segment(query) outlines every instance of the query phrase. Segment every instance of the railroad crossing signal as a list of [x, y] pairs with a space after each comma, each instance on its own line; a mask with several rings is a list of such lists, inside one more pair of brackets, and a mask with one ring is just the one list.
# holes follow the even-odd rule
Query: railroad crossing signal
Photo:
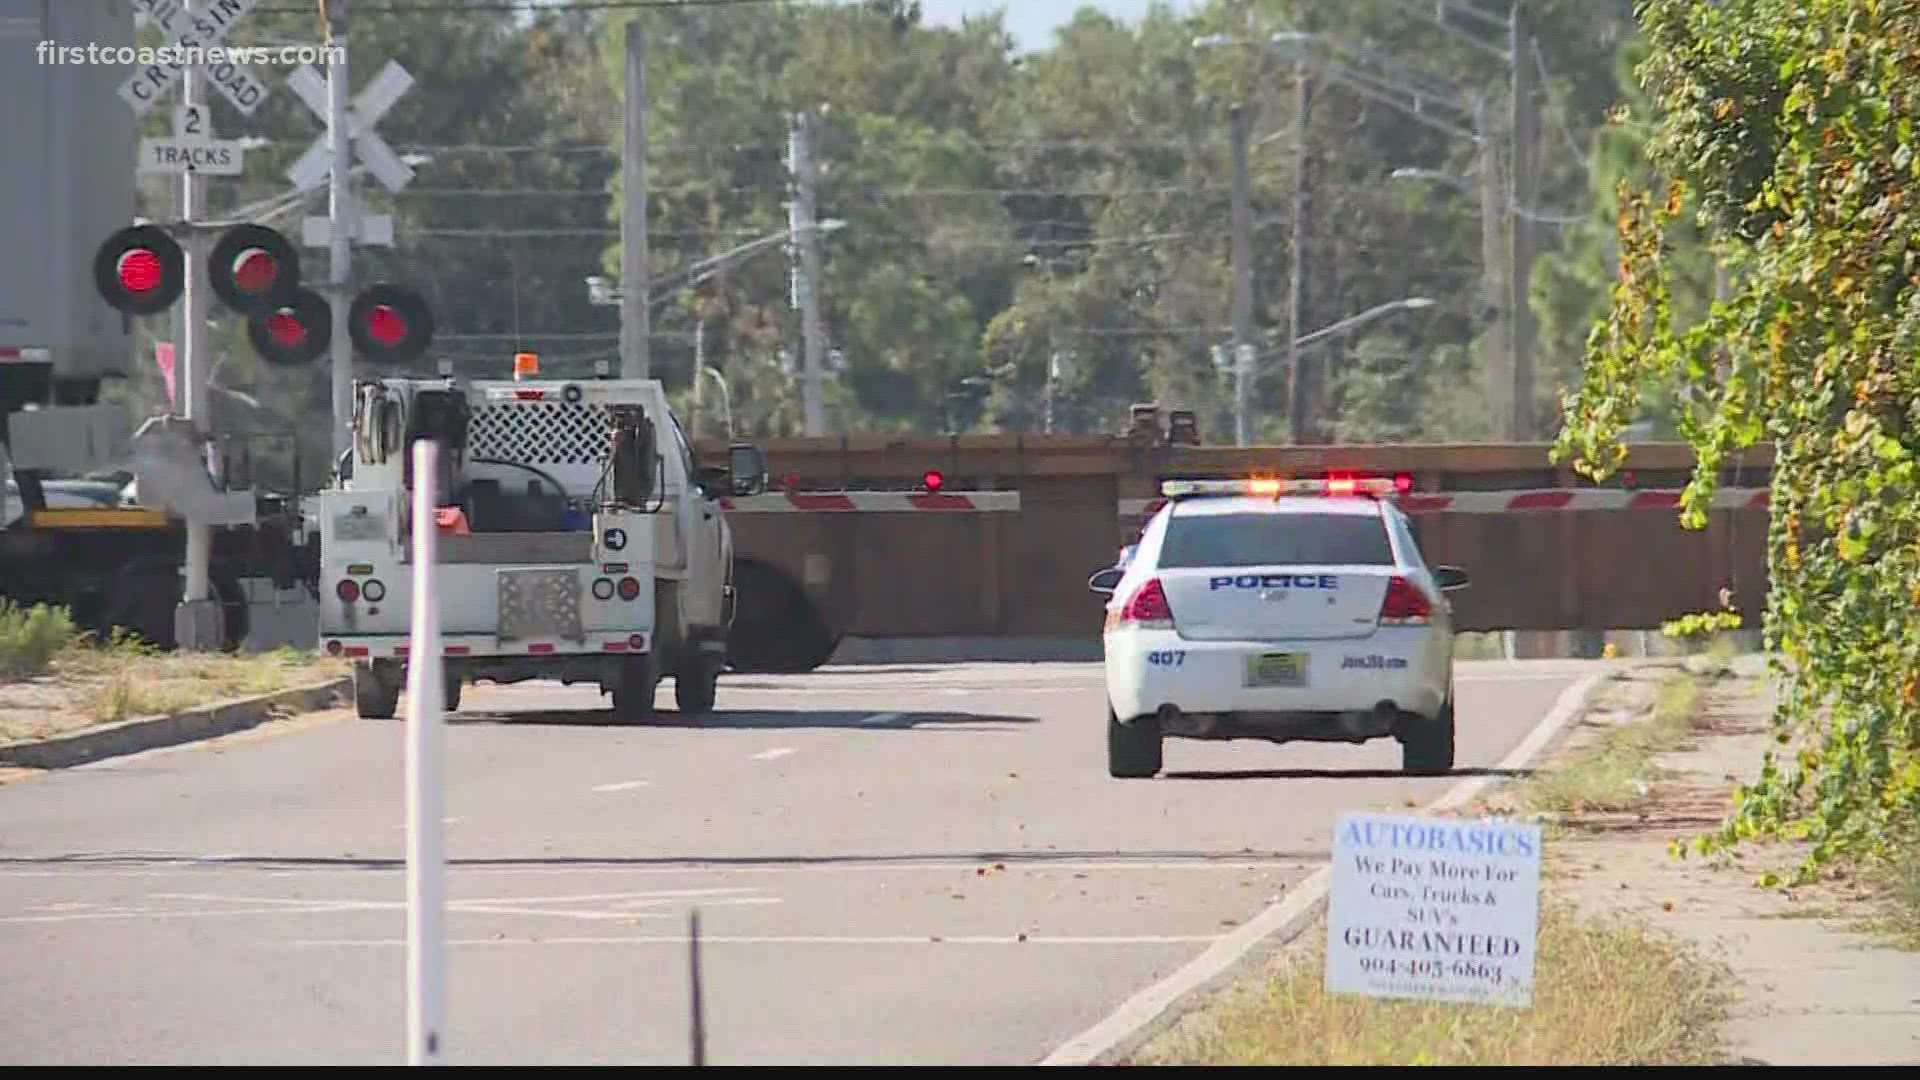
[[[348, 109], [348, 127], [354, 152], [381, 184], [396, 194], [410, 184], [416, 174], [373, 129], [375, 125], [413, 84], [412, 76], [397, 62], [390, 61], [356, 97]], [[334, 165], [326, 136], [317, 138], [285, 174], [298, 191], [312, 190], [325, 182]], [[328, 117], [326, 78], [305, 64], [288, 76], [288, 86], [323, 123]], [[365, 215], [357, 204], [350, 216], [353, 240], [362, 244], [392, 244], [392, 221], [388, 215]], [[308, 218], [303, 229], [303, 241], [312, 246], [324, 246], [332, 237], [333, 224], [328, 218]]]
[[[135, 11], [145, 21], [157, 25], [168, 39], [166, 47], [177, 55], [192, 56], [191, 49], [203, 52], [219, 46], [233, 27], [257, 7], [261, 0], [207, 0], [198, 12], [188, 13], [177, 0], [134, 0]], [[268, 95], [268, 87], [248, 73], [245, 65], [223, 60], [198, 64], [207, 72], [208, 82], [243, 114], [251, 117]], [[177, 63], [156, 63], [141, 67], [121, 85], [118, 92], [138, 117], [146, 114], [181, 78], [190, 65]]]
[[[265, 226], [243, 223], [224, 232], [208, 254], [206, 270], [212, 290], [229, 308], [247, 317], [249, 340], [263, 360], [277, 366], [302, 366], [325, 356], [332, 342], [331, 305], [325, 297], [302, 285], [299, 253], [283, 235]], [[181, 246], [163, 227], [145, 223], [116, 230], [96, 251], [93, 272], [97, 291], [110, 306], [128, 315], [147, 316], [162, 313], [180, 299], [189, 269]], [[353, 299], [349, 321], [353, 343], [368, 363], [404, 366], [424, 353], [432, 341], [435, 323], [428, 304], [415, 290], [384, 282], [365, 289]]]

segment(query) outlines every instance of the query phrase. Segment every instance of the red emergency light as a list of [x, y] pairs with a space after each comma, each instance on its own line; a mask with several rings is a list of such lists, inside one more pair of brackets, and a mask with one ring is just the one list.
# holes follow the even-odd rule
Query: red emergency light
[[944, 473], [934, 469], [928, 469], [923, 476], [923, 485], [928, 494], [938, 494], [943, 489], [945, 482]]

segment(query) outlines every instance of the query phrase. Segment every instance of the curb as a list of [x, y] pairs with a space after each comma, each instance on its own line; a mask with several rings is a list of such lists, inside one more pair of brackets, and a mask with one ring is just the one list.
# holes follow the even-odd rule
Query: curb
[[[1243, 972], [1256, 949], [1267, 944], [1286, 944], [1303, 932], [1325, 910], [1331, 878], [1330, 868], [1322, 867], [1297, 884], [1287, 895], [1166, 978], [1138, 992], [1102, 1020], [1060, 1046], [1037, 1064], [1076, 1066], [1115, 1064], [1163, 1032], [1208, 994], [1225, 986]], [[1494, 768], [1501, 773], [1523, 768], [1552, 745], [1572, 722], [1585, 713], [1597, 690], [1630, 668], [1586, 674], [1563, 692], [1548, 713]], [[1496, 782], [1494, 775], [1465, 779], [1422, 808], [1422, 812], [1444, 811], [1464, 805]]]
[[67, 768], [109, 758], [220, 736], [257, 726], [279, 711], [308, 712], [333, 704], [350, 691], [351, 679], [344, 678], [201, 707], [174, 714], [134, 718], [52, 737], [0, 745], [0, 764], [37, 769]]

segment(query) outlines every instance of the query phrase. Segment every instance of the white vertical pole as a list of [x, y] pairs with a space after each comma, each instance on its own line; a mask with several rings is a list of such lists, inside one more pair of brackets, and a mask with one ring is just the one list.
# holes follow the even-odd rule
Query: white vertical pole
[[[204, 179], [189, 171], [182, 178], [182, 218], [186, 226], [185, 253], [187, 257], [178, 351], [180, 367], [177, 388], [179, 412], [190, 422], [196, 434], [212, 436], [207, 389], [211, 358], [206, 326], [211, 288], [204, 262], [210, 246], [199, 226], [206, 216]], [[217, 650], [222, 645], [224, 626], [203, 627], [197, 615], [208, 607], [212, 534], [208, 524], [189, 521], [186, 526], [182, 612], [176, 615], [176, 639], [183, 650]], [[207, 99], [204, 67], [195, 63], [186, 71], [182, 105], [205, 108]], [[185, 12], [192, 19], [202, 7], [201, 0], [190, 0]], [[217, 457], [210, 442], [206, 456], [210, 469]]]
[[328, 142], [331, 160], [329, 196], [331, 340], [330, 350], [333, 450], [336, 459], [350, 447], [353, 410], [353, 348], [350, 333], [352, 235], [356, 226], [351, 177], [353, 156], [349, 116], [350, 91], [348, 58], [349, 24], [347, 0], [326, 0], [325, 10], [329, 21], [329, 45], [335, 47], [327, 54]]
[[407, 814], [408, 838], [408, 1011], [409, 1065], [439, 1064], [444, 1052], [444, 868], [443, 681], [436, 574], [437, 563], [436, 484], [440, 447], [423, 439], [413, 445], [414, 464], [412, 610], [408, 673]]

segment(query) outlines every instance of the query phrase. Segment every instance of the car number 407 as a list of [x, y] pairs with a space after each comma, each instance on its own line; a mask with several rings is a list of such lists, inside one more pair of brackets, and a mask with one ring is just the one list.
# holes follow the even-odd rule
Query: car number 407
[[1183, 665], [1186, 654], [1186, 650], [1166, 650], [1148, 652], [1148, 661], [1150, 665], [1179, 667]]

